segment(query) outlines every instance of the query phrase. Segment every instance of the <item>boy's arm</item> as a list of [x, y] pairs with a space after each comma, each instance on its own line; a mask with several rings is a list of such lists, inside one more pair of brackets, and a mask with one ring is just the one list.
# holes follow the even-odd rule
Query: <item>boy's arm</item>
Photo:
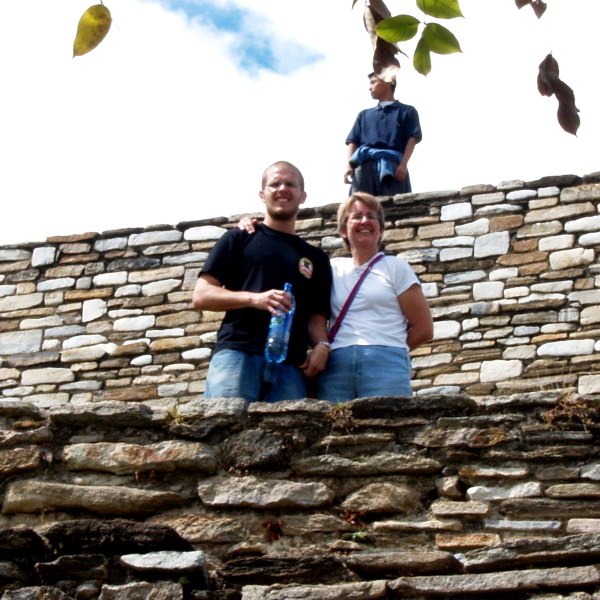
[[404, 151], [402, 160], [396, 169], [395, 174], [395, 179], [398, 181], [404, 181], [408, 174], [408, 163], [412, 155], [416, 145], [420, 140], [415, 137], [411, 137], [407, 142], [406, 146]]
[[354, 153], [358, 148], [357, 144], [350, 142], [348, 145], [348, 153], [347, 157], [348, 161], [346, 170], [344, 174], [344, 183], [348, 184], [352, 183], [352, 177], [354, 172], [354, 168], [349, 163], [350, 159]]

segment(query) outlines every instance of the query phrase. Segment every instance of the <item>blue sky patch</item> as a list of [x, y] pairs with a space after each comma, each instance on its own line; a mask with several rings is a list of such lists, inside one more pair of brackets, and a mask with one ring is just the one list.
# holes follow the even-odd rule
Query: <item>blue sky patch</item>
[[229, 47], [230, 57], [242, 70], [251, 75], [257, 75], [262, 69], [283, 75], [289, 74], [303, 67], [316, 63], [324, 57], [316, 51], [291, 40], [287, 40], [276, 32], [272, 24], [265, 15], [230, 3], [226, 5], [217, 5], [209, 0], [162, 0], [162, 4], [169, 10], [184, 13], [189, 20], [222, 32], [234, 35]]

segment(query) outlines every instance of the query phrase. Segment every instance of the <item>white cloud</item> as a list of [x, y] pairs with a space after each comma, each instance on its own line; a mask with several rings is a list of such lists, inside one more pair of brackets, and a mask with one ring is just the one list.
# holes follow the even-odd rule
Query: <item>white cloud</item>
[[[358, 110], [370, 106], [366, 75], [370, 69], [370, 45], [362, 26], [359, 4], [352, 12], [347, 3], [312, 0], [290, 3], [279, 0], [239, 0], [273, 24], [264, 33], [289, 39], [324, 55], [324, 59], [286, 76], [263, 72], [252, 78], [238, 69], [230, 57], [231, 37], [189, 21], [180, 13], [167, 12], [159, 3], [137, 0], [107, 1], [115, 23], [99, 48], [84, 57], [70, 58], [77, 21], [91, 1], [13, 0], [0, 4], [0, 52], [5, 61], [0, 68], [4, 88], [0, 118], [0, 195], [3, 205], [0, 244], [42, 239], [46, 236], [192, 220], [261, 209], [257, 194], [262, 169], [279, 158], [295, 162], [306, 176], [309, 206], [340, 201], [348, 192], [342, 181], [346, 153], [344, 141]], [[397, 97], [419, 109], [425, 138], [410, 163], [414, 190], [446, 189], [517, 178], [527, 179], [570, 172], [581, 175], [598, 169], [596, 143], [598, 132], [598, 85], [581, 53], [597, 52], [591, 42], [600, 13], [597, 0], [580, 0], [575, 7], [563, 4], [538, 22], [528, 8], [519, 11], [507, 0], [461, 0], [465, 18], [447, 24], [460, 38], [464, 55], [434, 56], [434, 69], [427, 79], [413, 72], [404, 59]], [[556, 99], [540, 97], [534, 85], [538, 65], [550, 49], [550, 40], [564, 80], [574, 88], [583, 120], [578, 139], [563, 132], [555, 122]], [[391, 9], [402, 10], [407, 4], [390, 0]]]

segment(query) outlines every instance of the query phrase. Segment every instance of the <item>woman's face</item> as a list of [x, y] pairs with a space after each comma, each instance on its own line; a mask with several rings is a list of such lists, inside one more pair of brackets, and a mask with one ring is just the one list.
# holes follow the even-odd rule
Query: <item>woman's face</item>
[[346, 236], [351, 248], [358, 246], [363, 247], [372, 247], [377, 250], [381, 241], [382, 232], [377, 212], [358, 199], [353, 205], [349, 213], [349, 217], [346, 226]]

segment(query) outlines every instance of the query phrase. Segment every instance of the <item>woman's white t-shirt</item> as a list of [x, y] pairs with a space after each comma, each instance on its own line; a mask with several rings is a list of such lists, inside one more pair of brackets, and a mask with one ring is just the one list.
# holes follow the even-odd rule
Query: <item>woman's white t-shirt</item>
[[[409, 349], [406, 342], [408, 323], [399, 306], [398, 296], [415, 284], [421, 285], [416, 275], [406, 260], [395, 256], [386, 256], [378, 261], [367, 275], [343, 320], [332, 345], [332, 350], [353, 345], [378, 345], [405, 348]], [[333, 284], [331, 298], [331, 325], [335, 322], [351, 291], [370, 261], [358, 267], [354, 265], [352, 258], [340, 257], [331, 259], [333, 275]]]

